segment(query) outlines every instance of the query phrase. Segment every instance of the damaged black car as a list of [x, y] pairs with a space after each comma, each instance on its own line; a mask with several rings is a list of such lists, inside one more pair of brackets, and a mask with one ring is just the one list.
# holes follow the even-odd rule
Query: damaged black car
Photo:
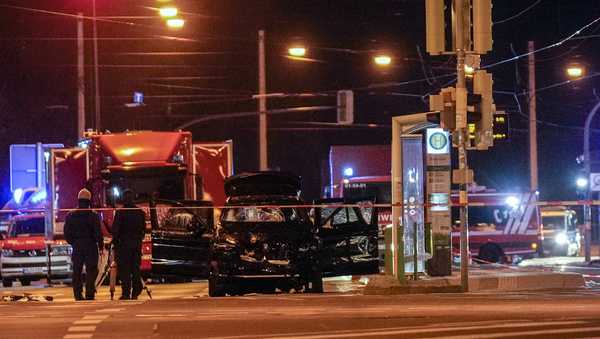
[[[228, 197], [227, 207], [223, 209], [210, 246], [209, 296], [240, 295], [252, 292], [268, 293], [296, 291], [319, 293], [323, 292], [323, 276], [378, 273], [377, 244], [377, 212], [373, 207], [356, 208], [333, 205], [326, 209], [311, 209], [300, 197], [301, 178], [292, 174], [279, 172], [259, 172], [238, 175], [225, 180], [225, 191]], [[340, 205], [343, 201], [338, 200], [330, 203]]]

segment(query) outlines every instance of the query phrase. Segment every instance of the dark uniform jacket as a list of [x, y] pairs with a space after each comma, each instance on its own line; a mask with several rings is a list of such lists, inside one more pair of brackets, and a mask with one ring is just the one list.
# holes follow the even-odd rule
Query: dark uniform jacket
[[116, 246], [122, 248], [139, 248], [141, 251], [141, 246], [145, 233], [145, 226], [146, 224], [144, 211], [135, 205], [124, 205], [124, 208], [132, 208], [134, 209], [118, 210], [116, 211], [112, 228], [113, 240]]
[[64, 235], [67, 242], [72, 245], [79, 243], [94, 243], [98, 245], [98, 248], [102, 248], [103, 244], [103, 238], [101, 232], [100, 218], [98, 214], [92, 211], [86, 210], [79, 211], [73, 211], [68, 214], [65, 221], [64, 231]]

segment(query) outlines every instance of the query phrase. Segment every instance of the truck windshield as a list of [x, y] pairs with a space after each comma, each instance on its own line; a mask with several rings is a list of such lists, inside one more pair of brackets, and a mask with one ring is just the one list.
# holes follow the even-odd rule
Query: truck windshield
[[44, 218], [31, 218], [33, 219], [19, 220], [14, 223], [10, 229], [9, 235], [12, 237], [20, 237], [32, 235], [45, 235], [45, 227]]
[[343, 189], [343, 197], [353, 199], [358, 198], [371, 197], [375, 197], [377, 203], [391, 203], [391, 186], [390, 182], [350, 182], [344, 184]]
[[546, 230], [564, 230], [565, 228], [565, 217], [563, 216], [543, 216], [542, 219], [543, 228]]
[[182, 200], [185, 198], [184, 185], [184, 177], [181, 175], [159, 176], [148, 176], [138, 177], [131, 175], [126, 177], [116, 177], [111, 180], [110, 191], [110, 195], [119, 197], [123, 190], [130, 189], [134, 191], [139, 199], [149, 198], [154, 193], [158, 193], [158, 198], [166, 200]]

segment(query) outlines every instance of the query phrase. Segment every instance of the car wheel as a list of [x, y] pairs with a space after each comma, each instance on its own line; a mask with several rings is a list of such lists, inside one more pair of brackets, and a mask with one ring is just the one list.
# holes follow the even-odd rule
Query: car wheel
[[31, 280], [27, 279], [19, 279], [20, 282], [22, 286], [30, 286], [31, 282]]
[[219, 278], [215, 275], [211, 274], [208, 279], [208, 293], [210, 297], [220, 297], [225, 296], [225, 289], [223, 285], [219, 280]]
[[478, 258], [482, 260], [483, 261], [493, 263], [500, 263], [502, 260], [503, 255], [502, 251], [498, 246], [490, 244], [486, 245], [485, 245], [480, 249]]
[[2, 282], [2, 286], [5, 287], [12, 287], [13, 283], [13, 281], [8, 279], [3, 279]]

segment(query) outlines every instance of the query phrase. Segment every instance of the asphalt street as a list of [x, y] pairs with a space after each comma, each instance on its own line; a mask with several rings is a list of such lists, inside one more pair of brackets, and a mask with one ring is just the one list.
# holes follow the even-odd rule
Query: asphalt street
[[[327, 282], [325, 294], [291, 294], [249, 295], [242, 297], [208, 298], [206, 282], [152, 285], [153, 299], [149, 300], [146, 294], [138, 301], [110, 301], [107, 287], [102, 287], [96, 301], [73, 302], [68, 287], [58, 287], [48, 289], [30, 288], [25, 290], [33, 295], [52, 294], [55, 301], [0, 302], [0, 338], [253, 338], [433, 338], [600, 337], [600, 292], [590, 289], [558, 293], [550, 291], [533, 293], [396, 295], [392, 296], [364, 296], [360, 294], [361, 285], [358, 281], [338, 280]], [[23, 289], [17, 288], [10, 291], [3, 290], [0, 295], [23, 293]]]

